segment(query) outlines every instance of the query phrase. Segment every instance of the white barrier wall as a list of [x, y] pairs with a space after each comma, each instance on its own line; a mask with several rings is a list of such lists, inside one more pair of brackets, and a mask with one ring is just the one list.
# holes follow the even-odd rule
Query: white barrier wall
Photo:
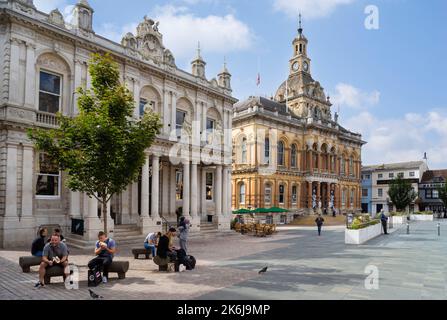
[[380, 223], [363, 229], [354, 230], [346, 229], [345, 232], [345, 244], [362, 244], [382, 234], [382, 226]]

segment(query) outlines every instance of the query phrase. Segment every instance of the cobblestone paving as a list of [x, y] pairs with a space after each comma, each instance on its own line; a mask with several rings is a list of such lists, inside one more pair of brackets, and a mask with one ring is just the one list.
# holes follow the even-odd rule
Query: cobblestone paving
[[[397, 229], [393, 234], [377, 238], [361, 246], [348, 246], [344, 244], [344, 229], [339, 227], [326, 228], [322, 237], [316, 237], [316, 230], [302, 227], [283, 228], [278, 235], [267, 238], [258, 238], [233, 234], [214, 238], [210, 236], [192, 239], [189, 246], [192, 254], [197, 257], [197, 268], [193, 271], [178, 273], [160, 273], [157, 266], [150, 260], [134, 260], [130, 253], [130, 247], [120, 247], [116, 260], [130, 260], [130, 268], [125, 280], [118, 280], [113, 273], [109, 282], [93, 290], [107, 299], [159, 299], [163, 300], [218, 299], [236, 300], [243, 299], [324, 299], [447, 299], [447, 258], [446, 254], [447, 238], [447, 222], [442, 221], [442, 237], [437, 237], [436, 222], [424, 222], [412, 223], [410, 236], [406, 234], [405, 228]], [[91, 252], [72, 249], [70, 259], [80, 270], [79, 290], [66, 290], [61, 278], [53, 278], [53, 284], [42, 289], [33, 289], [38, 277], [36, 266], [30, 274], [23, 274], [18, 264], [18, 257], [28, 255], [28, 250], [0, 251], [0, 299], [15, 300], [23, 299], [68, 300], [90, 299], [87, 288], [87, 263], [92, 256]], [[366, 290], [364, 284], [366, 276], [364, 268], [370, 265], [378, 266], [379, 276], [379, 290]], [[264, 266], [269, 266], [268, 272], [262, 276], [257, 273]]]

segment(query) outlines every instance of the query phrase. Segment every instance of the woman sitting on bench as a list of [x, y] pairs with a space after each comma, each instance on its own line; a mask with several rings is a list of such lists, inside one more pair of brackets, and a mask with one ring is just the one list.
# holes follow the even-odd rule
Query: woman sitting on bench
[[157, 256], [163, 259], [167, 259], [168, 257], [171, 262], [172, 262], [176, 260], [177, 259], [176, 254], [176, 248], [172, 246], [170, 248], [170, 240], [176, 232], [176, 228], [170, 228], [168, 232], [164, 235], [160, 237], [159, 242], [158, 240]]

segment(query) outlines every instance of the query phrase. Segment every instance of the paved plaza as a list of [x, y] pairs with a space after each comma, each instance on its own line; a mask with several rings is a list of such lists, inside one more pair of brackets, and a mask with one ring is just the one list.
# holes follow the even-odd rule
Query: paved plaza
[[[159, 273], [156, 265], [150, 260], [134, 260], [130, 253], [130, 247], [121, 247], [115, 260], [130, 260], [130, 269], [125, 280], [118, 280], [113, 273], [109, 283], [93, 289], [107, 299], [160, 299], [164, 300], [181, 299], [239, 300], [310, 299], [334, 300], [357, 299], [447, 299], [447, 260], [446, 256], [447, 236], [447, 221], [441, 221], [441, 238], [437, 233], [437, 222], [411, 222], [411, 235], [406, 235], [406, 228], [395, 229], [391, 235], [379, 237], [361, 246], [344, 244], [344, 227], [327, 227], [322, 237], [317, 237], [315, 228], [297, 227], [284, 227], [277, 235], [267, 238], [258, 238], [236, 234], [197, 237], [190, 241], [191, 254], [198, 259], [196, 270], [179, 273]], [[18, 264], [19, 256], [28, 255], [27, 251], [0, 251], [0, 299], [90, 299], [87, 288], [87, 263], [92, 253], [72, 249], [70, 261], [80, 267], [80, 290], [67, 290], [59, 277], [53, 280], [54, 284], [41, 289], [33, 289], [37, 278], [37, 267], [33, 267], [31, 274], [23, 274]], [[379, 290], [365, 290], [366, 266], [377, 266], [379, 273]], [[267, 274], [259, 275], [258, 271], [265, 266], [269, 267]]]

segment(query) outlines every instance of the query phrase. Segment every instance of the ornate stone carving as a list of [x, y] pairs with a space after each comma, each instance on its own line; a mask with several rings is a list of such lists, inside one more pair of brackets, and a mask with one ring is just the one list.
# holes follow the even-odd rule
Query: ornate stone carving
[[64, 61], [57, 57], [51, 54], [47, 53], [42, 55], [38, 58], [37, 63], [41, 66], [48, 68], [51, 70], [59, 71], [63, 73], [67, 73], [69, 72], [68, 67], [64, 62]]
[[[159, 31], [159, 23], [145, 16], [144, 21], [139, 24], [137, 28], [137, 32], [136, 36], [131, 33], [127, 33], [122, 39], [121, 44], [126, 48], [128, 52], [136, 51], [140, 53], [142, 59], [149, 61], [158, 65], [163, 64], [175, 68], [175, 59], [171, 51], [166, 49], [163, 44], [163, 39], [162, 35]], [[134, 56], [136, 55], [132, 54], [130, 55]]]
[[65, 22], [63, 16], [59, 10], [58, 9], [54, 9], [56, 10], [51, 11], [48, 18], [48, 21], [53, 24], [57, 25], [61, 27], [65, 27]]

